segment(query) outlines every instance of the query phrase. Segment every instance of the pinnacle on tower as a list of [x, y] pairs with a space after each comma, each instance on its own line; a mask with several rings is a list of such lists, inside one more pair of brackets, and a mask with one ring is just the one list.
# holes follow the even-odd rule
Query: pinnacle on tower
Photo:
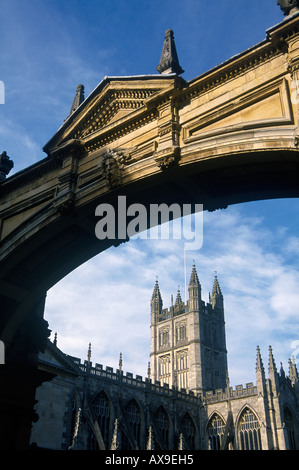
[[158, 280], [157, 278], [156, 280], [151, 301], [151, 308], [152, 312], [159, 313], [162, 311], [163, 302], [159, 287]]
[[71, 107], [70, 114], [70, 115], [74, 113], [84, 100], [84, 86], [81, 84], [80, 83], [77, 87], [74, 99]]
[[269, 371], [272, 371], [277, 372], [277, 370], [273, 354], [272, 348], [273, 347], [269, 346], [269, 363], [268, 367]]
[[157, 71], [162, 74], [167, 74], [174, 73], [180, 75], [185, 72], [181, 67], [179, 63], [176, 47], [174, 39], [174, 34], [172, 30], [168, 29], [165, 33], [165, 38], [163, 48], [159, 65], [156, 68]]
[[256, 367], [256, 372], [260, 372], [263, 376], [265, 375], [264, 368], [262, 360], [259, 346], [257, 346], [257, 350]]
[[289, 377], [291, 381], [292, 385], [293, 385], [298, 382], [299, 377], [296, 365], [295, 359], [294, 357], [291, 359], [289, 359]]
[[178, 287], [177, 295], [176, 297], [175, 306], [181, 306], [179, 305], [183, 304], [182, 297], [181, 299], [180, 287]]
[[90, 363], [91, 357], [91, 343], [89, 343], [88, 351], [87, 353], [87, 357], [88, 363]]
[[193, 264], [192, 270], [189, 283], [189, 287], [196, 285], [197, 287], [200, 284], [196, 269], [195, 264]]
[[268, 365], [269, 379], [271, 380], [272, 388], [272, 393], [273, 393], [277, 394], [279, 390], [279, 379], [277, 369], [275, 362], [273, 353], [272, 348], [273, 347], [269, 346], [269, 361]]
[[198, 303], [201, 298], [201, 284], [200, 284], [196, 269], [195, 264], [193, 264], [188, 288], [189, 296], [189, 307], [192, 309], [197, 309], [199, 304]]
[[217, 307], [221, 309], [223, 309], [223, 297], [220, 286], [217, 276], [217, 274], [215, 274], [213, 287], [212, 292], [213, 293], [209, 295], [211, 305], [214, 307], [216, 306]]

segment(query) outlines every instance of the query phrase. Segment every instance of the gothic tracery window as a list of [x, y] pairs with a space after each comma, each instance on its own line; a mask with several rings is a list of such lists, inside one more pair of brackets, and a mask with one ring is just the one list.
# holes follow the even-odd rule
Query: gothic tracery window
[[208, 429], [208, 440], [209, 450], [220, 450], [222, 441], [223, 439], [225, 426], [224, 422], [220, 416], [216, 413], [214, 413], [209, 422]]
[[260, 425], [258, 420], [256, 416], [249, 408], [245, 408], [240, 418], [238, 430], [239, 436], [239, 444], [240, 450], [262, 450], [260, 430]]
[[187, 338], [187, 330], [186, 323], [184, 320], [183, 322], [177, 323], [176, 326], [175, 334], [176, 338], [176, 343], [182, 342], [186, 340]]
[[189, 414], [190, 413], [186, 413], [181, 421], [181, 424], [184, 431], [184, 435], [186, 436], [188, 440], [188, 445], [190, 446], [190, 450], [195, 448], [195, 426], [193, 421]]
[[[167, 449], [169, 438], [169, 421], [168, 416], [163, 406], [159, 407], [155, 413], [155, 418], [159, 433], [159, 436], [156, 436], [156, 443], [155, 448], [159, 448], [163, 449], [166, 446]], [[160, 441], [160, 437], [162, 438], [162, 442]]]
[[187, 364], [188, 356], [188, 352], [185, 350], [177, 353], [176, 360], [177, 383], [178, 388], [180, 389], [182, 388], [187, 389], [188, 387], [188, 362]]
[[164, 355], [166, 356], [161, 356], [159, 359], [159, 379], [162, 385], [165, 383], [168, 384], [170, 384], [171, 371], [170, 362], [170, 355]]
[[164, 328], [159, 331], [159, 346], [162, 347], [169, 347], [169, 328]]
[[140, 440], [141, 420], [141, 416], [140, 409], [135, 399], [133, 399], [126, 405], [125, 410], [126, 418], [129, 425], [132, 431], [132, 433], [138, 446], [139, 449], [140, 447]]
[[284, 407], [284, 422], [287, 433], [288, 439], [288, 450], [295, 450], [297, 449], [296, 445], [295, 434], [295, 424], [293, 415], [288, 407]]
[[[110, 410], [109, 401], [107, 395], [102, 391], [97, 395], [92, 404], [94, 412], [96, 416], [102, 436], [106, 449], [110, 448], [109, 447], [109, 441], [110, 419]], [[88, 446], [90, 450], [92, 450], [98, 447], [94, 436], [90, 437]]]

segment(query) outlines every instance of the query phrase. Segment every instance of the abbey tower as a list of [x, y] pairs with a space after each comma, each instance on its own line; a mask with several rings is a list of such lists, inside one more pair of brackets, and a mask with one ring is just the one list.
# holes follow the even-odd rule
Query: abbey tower
[[205, 303], [202, 299], [201, 287], [195, 265], [193, 265], [188, 288], [189, 298], [185, 304], [178, 289], [175, 303], [168, 308], [163, 308], [163, 303], [158, 281], [155, 284], [151, 301], [151, 380], [195, 392], [203, 392], [226, 387], [227, 373], [227, 356], [223, 297], [217, 277], [215, 276], [212, 292], [209, 296], [209, 302]]

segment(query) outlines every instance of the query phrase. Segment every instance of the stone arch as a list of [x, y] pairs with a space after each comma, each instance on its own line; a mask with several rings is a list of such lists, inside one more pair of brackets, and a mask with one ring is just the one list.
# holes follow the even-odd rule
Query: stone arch
[[181, 417], [180, 422], [180, 428], [181, 426], [183, 432], [183, 436], [187, 444], [187, 448], [190, 449], [195, 449], [196, 440], [197, 434], [198, 432], [197, 427], [192, 417], [188, 411]]
[[237, 421], [237, 425], [236, 427], [238, 439], [238, 444], [239, 450], [262, 450], [261, 429], [261, 423], [256, 412], [249, 405], [245, 405], [240, 412]]
[[221, 450], [221, 445], [223, 441], [225, 428], [225, 421], [219, 412], [215, 411], [210, 415], [206, 428], [208, 444], [208, 450]]
[[169, 414], [164, 406], [160, 404], [156, 409], [154, 413], [155, 433], [154, 439], [155, 441], [155, 449], [159, 449], [164, 450], [169, 448], [171, 429], [171, 420]]
[[[103, 389], [96, 393], [90, 405], [92, 407], [92, 411], [93, 415], [97, 421], [101, 434], [104, 444], [106, 449], [109, 449], [110, 442], [113, 423], [113, 407], [112, 402], [109, 396], [106, 391]], [[93, 450], [98, 449], [98, 445], [95, 436], [91, 431], [88, 436], [88, 442], [87, 444], [88, 450]]]
[[[135, 448], [141, 449], [142, 434], [144, 421], [143, 411], [138, 401], [135, 397], [131, 397], [131, 398], [127, 400], [125, 405], [123, 407], [124, 418], [127, 426], [129, 426], [129, 431], [135, 443], [134, 449]], [[122, 443], [122, 449], [131, 449], [132, 443], [130, 443], [129, 435], [128, 437], [123, 432]]]
[[[17, 388], [28, 387], [28, 405], [22, 408], [23, 395], [18, 397], [18, 411], [6, 408], [3, 419], [9, 429], [12, 415], [19, 416], [12, 428], [26, 427], [20, 446], [27, 446], [33, 412], [22, 411], [33, 407], [35, 389], [46, 377], [36, 378], [36, 355], [44, 347], [48, 332], [40, 307], [49, 288], [85, 261], [109, 247], [114, 242], [97, 244], [94, 235], [94, 204], [115, 202], [118, 194], [126, 194], [132, 203], [161, 202], [182, 204], [191, 200], [204, 205], [206, 210], [213, 210], [237, 203], [277, 197], [298, 197], [298, 103], [291, 99], [292, 83], [296, 76], [298, 61], [298, 47], [293, 47], [298, 39], [298, 18], [296, 14], [292, 19], [275, 26], [268, 31], [267, 40], [188, 82], [175, 74], [120, 78], [106, 77], [64, 123], [44, 148], [47, 157], [28, 168], [1, 182], [0, 193], [1, 212], [0, 271], [1, 288], [0, 297], [1, 312], [0, 337], [4, 343], [10, 377], [15, 377], [20, 363], [26, 358], [28, 371], [35, 379], [33, 385], [22, 382]], [[1, 402], [12, 408], [9, 395], [10, 388], [4, 379], [1, 387]], [[13, 439], [6, 434], [2, 436], [6, 445]]]
[[297, 433], [296, 432], [296, 428], [298, 427], [298, 423], [296, 427], [296, 420], [295, 415], [292, 411], [291, 407], [289, 405], [285, 404], [283, 408], [283, 420], [286, 436], [287, 434], [287, 449], [290, 450], [297, 450], [298, 446], [296, 437]]

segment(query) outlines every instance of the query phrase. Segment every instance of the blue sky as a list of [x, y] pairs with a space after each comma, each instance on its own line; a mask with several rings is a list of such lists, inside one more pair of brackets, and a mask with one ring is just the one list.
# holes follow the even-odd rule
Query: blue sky
[[[5, 84], [5, 104], [0, 104], [0, 153], [5, 149], [15, 164], [12, 174], [45, 157], [42, 149], [68, 115], [77, 85], [84, 84], [86, 97], [105, 76], [121, 76], [157, 73], [155, 69], [159, 62], [166, 28], [173, 28], [180, 62], [185, 72], [182, 77], [189, 80], [266, 38], [267, 29], [284, 19], [276, 0], [218, 0], [214, 2], [199, 0], [145, 0], [0, 0], [0, 79]], [[216, 270], [224, 294], [230, 376], [233, 385], [255, 381], [256, 345], [260, 346], [266, 369], [268, 361], [268, 346], [272, 345], [278, 368], [281, 360], [286, 370], [288, 358], [293, 354], [298, 358], [299, 334], [298, 330], [299, 278], [298, 260], [299, 250], [298, 222], [299, 204], [297, 200], [280, 200], [244, 204], [213, 213], [204, 213], [204, 244], [200, 251], [187, 253], [187, 278], [195, 261], [203, 290], [203, 297], [207, 302]], [[58, 344], [65, 352], [86, 359], [88, 342], [92, 342], [92, 361], [117, 368], [119, 353], [123, 352], [124, 370], [145, 376], [149, 357], [149, 303], [156, 276], [158, 276], [165, 307], [169, 306], [171, 294], [175, 295], [178, 285], [185, 286], [183, 241], [135, 240], [103, 254], [84, 264], [48, 292], [46, 316], [52, 330], [58, 332]]]

